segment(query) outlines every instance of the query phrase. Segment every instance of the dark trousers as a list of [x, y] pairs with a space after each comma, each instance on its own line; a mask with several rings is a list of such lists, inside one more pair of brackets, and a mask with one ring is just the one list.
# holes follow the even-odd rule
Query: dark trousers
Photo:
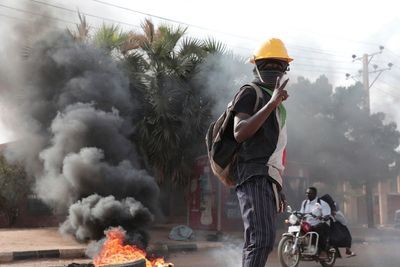
[[242, 183], [241, 185], [237, 186], [236, 191], [238, 198], [244, 225], [244, 244], [242, 262], [242, 267], [264, 267], [267, 261], [268, 254], [272, 251], [275, 239], [276, 231], [276, 208], [274, 195], [271, 183], [265, 176], [255, 176]]
[[326, 223], [320, 223], [316, 225], [311, 227], [311, 231], [317, 232], [319, 236], [319, 240], [318, 247], [320, 250], [327, 250], [327, 246], [326, 248], [327, 243], [327, 239], [329, 235], [330, 228], [329, 227]]

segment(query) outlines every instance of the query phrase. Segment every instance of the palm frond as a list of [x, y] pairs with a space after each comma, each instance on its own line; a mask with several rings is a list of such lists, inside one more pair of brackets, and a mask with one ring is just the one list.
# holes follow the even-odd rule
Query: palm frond
[[141, 27], [143, 31], [144, 35], [146, 39], [149, 43], [152, 43], [155, 37], [155, 29], [154, 25], [151, 20], [146, 18], [144, 22], [142, 23]]
[[142, 34], [137, 33], [133, 32], [129, 32], [127, 35], [127, 40], [122, 44], [120, 49], [123, 54], [127, 54], [130, 51], [139, 49], [143, 47], [143, 45], [146, 41], [146, 37]]
[[159, 56], [163, 58], [169, 58], [169, 56], [173, 53], [174, 53], [178, 46], [178, 44], [181, 39], [184, 35], [186, 31], [187, 28], [184, 28], [180, 26], [176, 27], [174, 27], [166, 25], [162, 25], [158, 27], [157, 32], [157, 38], [153, 44], [153, 46], [154, 50], [158, 52]]
[[128, 34], [121, 31], [118, 25], [109, 25], [103, 24], [101, 28], [95, 33], [94, 38], [94, 42], [96, 46], [110, 52], [114, 49], [119, 48], [128, 40]]
[[217, 53], [222, 54], [226, 52], [226, 45], [221, 42], [217, 41], [216, 40], [212, 38], [209, 38], [203, 41], [203, 48], [209, 53]]
[[178, 54], [183, 56], [186, 55], [196, 55], [200, 56], [204, 54], [204, 50], [202, 46], [202, 44], [203, 44], [201, 40], [194, 38], [184, 38], [181, 43], [180, 48], [178, 51]]
[[86, 17], [78, 11], [78, 15], [80, 23], [78, 24], [76, 24], [76, 30], [74, 31], [72, 31], [68, 29], [68, 32], [76, 41], [81, 42], [87, 41], [89, 37], [89, 32], [90, 28], [86, 20]]

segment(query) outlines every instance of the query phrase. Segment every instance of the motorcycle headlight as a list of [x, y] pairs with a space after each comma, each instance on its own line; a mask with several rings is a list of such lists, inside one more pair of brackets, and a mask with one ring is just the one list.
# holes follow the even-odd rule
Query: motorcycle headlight
[[297, 223], [298, 219], [297, 216], [296, 216], [293, 214], [291, 214], [288, 219], [289, 223], [293, 225]]

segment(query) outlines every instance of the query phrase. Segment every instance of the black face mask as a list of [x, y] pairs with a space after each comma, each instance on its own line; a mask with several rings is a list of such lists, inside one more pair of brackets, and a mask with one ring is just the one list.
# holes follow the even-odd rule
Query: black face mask
[[261, 71], [256, 68], [256, 72], [259, 79], [270, 89], [274, 89], [276, 85], [276, 82], [278, 78], [278, 76], [280, 80], [284, 74], [284, 72], [276, 70], [261, 70]]

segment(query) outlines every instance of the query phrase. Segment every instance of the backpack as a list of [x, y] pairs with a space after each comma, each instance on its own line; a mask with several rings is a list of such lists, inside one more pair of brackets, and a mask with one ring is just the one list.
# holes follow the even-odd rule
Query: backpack
[[[321, 200], [325, 201], [329, 206], [331, 210], [331, 214], [332, 212], [337, 210], [336, 207], [335, 201], [333, 199], [329, 194], [326, 194], [318, 198], [317, 199], [317, 203], [321, 204]], [[304, 202], [303, 200], [303, 210], [305, 210], [306, 203], [306, 199]]]
[[208, 156], [212, 172], [219, 178], [221, 182], [227, 186], [234, 186], [236, 183], [232, 175], [231, 168], [232, 165], [235, 161], [237, 152], [241, 144], [236, 141], [234, 137], [233, 126], [234, 128], [234, 117], [233, 108], [234, 106], [240, 98], [246, 86], [247, 85], [251, 86], [256, 91], [257, 98], [252, 112], [256, 112], [259, 104], [260, 98], [262, 99], [262, 92], [260, 87], [252, 83], [242, 86], [234, 98], [228, 105], [226, 109], [220, 117], [215, 121], [211, 123], [208, 129], [205, 140], [206, 142]]
[[335, 202], [332, 197], [328, 194], [326, 194], [322, 196], [319, 198], [326, 202], [329, 206], [331, 210], [331, 214], [332, 213], [337, 210]]

